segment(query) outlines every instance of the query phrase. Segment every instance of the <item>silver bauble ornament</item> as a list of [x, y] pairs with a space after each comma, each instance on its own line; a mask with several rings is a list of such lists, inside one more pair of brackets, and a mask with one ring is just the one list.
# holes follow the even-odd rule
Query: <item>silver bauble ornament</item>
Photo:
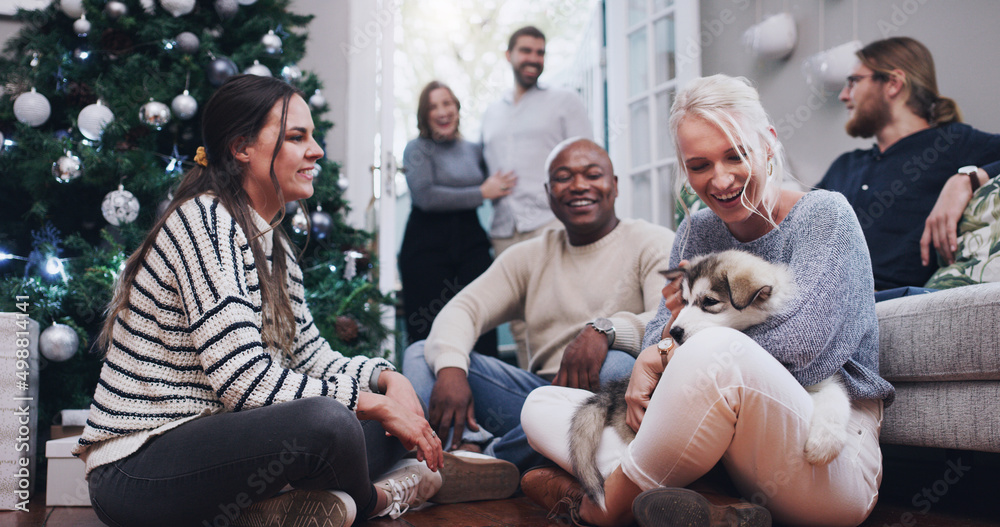
[[318, 88], [311, 97], [310, 97], [308, 103], [314, 109], [319, 109], [327, 105], [326, 99]]
[[155, 14], [156, 4], [155, 0], [140, 0], [140, 3], [143, 9], [147, 14], [151, 15]]
[[81, 16], [80, 18], [73, 23], [73, 29], [76, 34], [80, 37], [85, 37], [90, 31], [92, 26], [85, 16]]
[[349, 186], [349, 180], [347, 176], [343, 174], [340, 174], [337, 181], [338, 187], [341, 191], [346, 191]]
[[147, 125], [152, 127], [157, 130], [161, 130], [171, 119], [171, 114], [170, 109], [166, 104], [153, 100], [140, 107], [139, 116], [140, 121]]
[[244, 71], [244, 73], [249, 74], [265, 77], [271, 77], [272, 75], [270, 69], [255, 60], [253, 64]]
[[300, 207], [296, 212], [292, 218], [292, 230], [297, 234], [303, 234], [307, 232], [308, 228], [308, 220], [303, 210]]
[[194, 54], [198, 52], [200, 45], [200, 41], [197, 35], [191, 32], [182, 32], [175, 37], [175, 41], [179, 49], [186, 54]]
[[210, 83], [215, 86], [219, 86], [224, 83], [227, 78], [238, 73], [238, 67], [232, 60], [226, 57], [219, 57], [213, 59], [207, 70], [207, 77]]
[[214, 6], [217, 13], [223, 20], [227, 20], [235, 16], [239, 9], [239, 6], [236, 0], [215, 0]]
[[198, 107], [197, 99], [190, 95], [188, 90], [184, 90], [184, 92], [173, 99], [171, 103], [171, 109], [176, 116], [182, 120], [186, 120], [190, 119], [196, 115]]
[[175, 17], [179, 17], [188, 14], [194, 9], [197, 0], [160, 0], [161, 6]]
[[0, 133], [0, 151], [1, 153], [4, 149], [5, 145], [5, 139], [4, 135], [1, 130]]
[[113, 112], [99, 101], [98, 102], [87, 106], [79, 113], [77, 121], [77, 127], [85, 138], [93, 140], [100, 140], [105, 127], [114, 120]]
[[52, 173], [58, 183], [67, 183], [80, 177], [83, 171], [83, 167], [81, 159], [70, 151], [66, 151], [65, 155], [60, 157], [52, 166]]
[[257, 0], [237, 0], [240, 5], [250, 5], [254, 4]]
[[119, 18], [128, 14], [128, 7], [123, 3], [116, 0], [112, 0], [105, 5], [104, 12], [107, 17], [111, 20], [116, 20]]
[[70, 18], [78, 18], [84, 13], [83, 0], [60, 0], [59, 5], [60, 9]]
[[79, 344], [79, 338], [75, 330], [70, 326], [63, 324], [55, 323], [43, 331], [39, 337], [38, 348], [43, 357], [54, 362], [62, 362], [71, 358], [77, 353]]
[[287, 65], [282, 68], [281, 73], [281, 77], [287, 82], [293, 84], [298, 82], [302, 77], [302, 72], [300, 68], [295, 65]]
[[101, 206], [102, 213], [105, 219], [112, 225], [119, 226], [125, 223], [130, 223], [137, 218], [140, 206], [139, 202], [132, 193], [124, 189], [122, 185], [119, 185], [118, 189], [107, 194], [104, 199]]
[[51, 106], [47, 98], [43, 95], [38, 93], [33, 86], [30, 91], [20, 94], [15, 100], [13, 104], [13, 109], [15, 117], [22, 123], [35, 127], [39, 126], [45, 123], [51, 114]]
[[311, 231], [313, 236], [320, 240], [324, 239], [331, 233], [333, 225], [333, 220], [330, 214], [321, 210], [320, 207], [310, 215], [311, 221]]
[[273, 54], [278, 53], [282, 51], [282, 41], [280, 37], [275, 34], [273, 30], [268, 30], [270, 31], [261, 38], [261, 42], [264, 46], [266, 51]]

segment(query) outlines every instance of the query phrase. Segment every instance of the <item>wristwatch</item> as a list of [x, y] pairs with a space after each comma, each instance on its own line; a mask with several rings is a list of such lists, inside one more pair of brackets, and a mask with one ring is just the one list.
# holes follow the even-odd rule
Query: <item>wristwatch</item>
[[669, 353], [675, 346], [675, 342], [670, 336], [665, 337], [657, 343], [657, 349], [660, 355], [662, 364], [665, 368], [669, 359]]
[[615, 338], [615, 329], [612, 322], [608, 318], [599, 317], [586, 324], [592, 327], [599, 332], [603, 334], [607, 337], [609, 349], [614, 344]]
[[958, 169], [958, 173], [967, 175], [969, 177], [972, 191], [974, 193], [980, 186], [979, 178], [978, 173], [978, 167], [974, 165], [968, 165], [962, 167]]

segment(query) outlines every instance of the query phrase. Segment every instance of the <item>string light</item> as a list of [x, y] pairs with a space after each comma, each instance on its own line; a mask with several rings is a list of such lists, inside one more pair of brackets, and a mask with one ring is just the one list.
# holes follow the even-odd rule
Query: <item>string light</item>
[[64, 270], [64, 266], [62, 260], [56, 257], [49, 257], [46, 262], [45, 272], [51, 276], [62, 276], [65, 278]]

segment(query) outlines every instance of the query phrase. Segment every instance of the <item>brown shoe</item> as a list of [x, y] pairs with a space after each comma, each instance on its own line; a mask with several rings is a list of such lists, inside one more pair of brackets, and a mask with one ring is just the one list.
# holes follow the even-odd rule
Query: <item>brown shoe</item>
[[685, 488], [658, 488], [643, 492], [633, 501], [633, 512], [636, 522], [642, 527], [672, 527], [676, 526], [695, 527], [771, 527], [771, 516], [768, 510], [761, 506], [741, 501], [720, 505], [713, 504], [700, 493]]
[[570, 474], [559, 467], [540, 467], [528, 471], [521, 477], [521, 489], [526, 496], [540, 506], [549, 511], [549, 520], [564, 513], [569, 515], [572, 522], [576, 525], [582, 525], [579, 515], [580, 504], [585, 494], [579, 482]]
[[444, 464], [440, 471], [443, 479], [443, 486], [429, 501], [441, 504], [503, 499], [510, 497], [518, 488], [519, 473], [515, 464], [490, 456], [466, 451], [444, 452]]

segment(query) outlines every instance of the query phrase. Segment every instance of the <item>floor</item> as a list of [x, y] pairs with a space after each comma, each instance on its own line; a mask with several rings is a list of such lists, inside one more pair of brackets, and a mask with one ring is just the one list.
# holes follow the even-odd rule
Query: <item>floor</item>
[[[1000, 485], [996, 475], [1000, 469], [1000, 455], [974, 452], [896, 447], [886, 447], [885, 471], [879, 504], [862, 527], [941, 527], [945, 526], [1000, 527], [1000, 512], [994, 508]], [[547, 518], [549, 512], [537, 506], [521, 494], [509, 500], [452, 505], [442, 505], [407, 514], [398, 520], [381, 519], [366, 524], [373, 527], [429, 527], [452, 526], [475, 527], [534, 527], [571, 525], [565, 517]], [[30, 503], [29, 512], [0, 512], [0, 527], [99, 527], [103, 525], [89, 507], [46, 507], [43, 498], [37, 497]]]

